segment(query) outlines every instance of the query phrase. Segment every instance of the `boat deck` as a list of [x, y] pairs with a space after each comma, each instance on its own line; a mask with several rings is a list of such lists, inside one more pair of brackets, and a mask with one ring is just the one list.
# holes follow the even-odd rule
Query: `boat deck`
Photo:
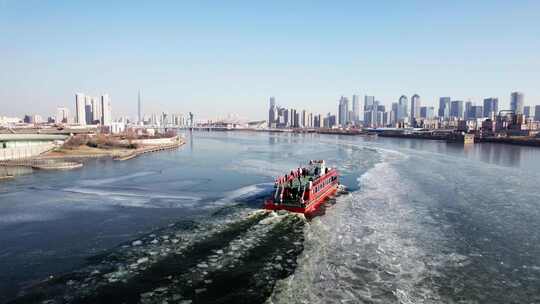
[[315, 176], [307, 175], [309, 176], [300, 177], [300, 179], [296, 178], [292, 181], [290, 183], [286, 183], [286, 187], [294, 188], [298, 188], [300, 186], [301, 189], [308, 186], [310, 181], [311, 181], [315, 180]]

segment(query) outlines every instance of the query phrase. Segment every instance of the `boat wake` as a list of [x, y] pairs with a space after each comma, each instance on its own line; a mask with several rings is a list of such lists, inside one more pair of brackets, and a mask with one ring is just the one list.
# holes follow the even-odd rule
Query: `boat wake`
[[272, 303], [440, 303], [441, 300], [431, 279], [437, 275], [437, 265], [443, 263], [446, 257], [440, 253], [441, 249], [436, 247], [441, 237], [431, 226], [427, 233], [421, 227], [427, 212], [410, 205], [409, 194], [413, 187], [401, 179], [397, 171], [393, 168], [392, 163], [404, 158], [397, 154], [383, 152], [383, 162], [377, 164], [358, 179], [360, 190], [338, 197], [334, 207], [326, 211], [326, 216], [314, 219], [305, 229], [305, 250], [299, 258], [299, 266], [293, 275], [277, 284], [274, 292], [267, 302]]
[[219, 213], [205, 220], [180, 222], [142, 236], [101, 255], [90, 258], [88, 266], [70, 273], [51, 278], [22, 292], [12, 303], [193, 303], [262, 303], [271, 293], [275, 282], [290, 275], [296, 266], [296, 258], [302, 251], [304, 218], [286, 213], [280, 214], [261, 211], [250, 212], [245, 209], [227, 214]]

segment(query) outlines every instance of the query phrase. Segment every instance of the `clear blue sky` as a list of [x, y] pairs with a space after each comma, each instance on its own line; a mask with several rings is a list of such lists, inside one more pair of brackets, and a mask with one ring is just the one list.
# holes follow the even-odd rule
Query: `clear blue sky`
[[421, 94], [423, 103], [435, 105], [440, 95], [479, 102], [485, 96], [497, 96], [505, 107], [512, 89], [525, 92], [526, 105], [540, 104], [540, 1], [376, 1], [255, 1], [159, 1], [50, 1], [0, 0], [0, 115], [20, 115], [27, 113], [53, 114], [57, 106], [74, 107], [74, 92], [83, 92], [96, 95], [106, 91], [111, 95], [114, 114], [136, 115], [137, 89], [142, 89], [145, 113], [162, 111], [175, 112], [195, 111], [199, 118], [236, 113], [254, 119], [266, 117], [268, 97], [275, 94], [278, 104], [311, 109], [316, 112], [336, 111], [339, 95], [366, 94], [373, 95], [388, 105], [402, 95]]

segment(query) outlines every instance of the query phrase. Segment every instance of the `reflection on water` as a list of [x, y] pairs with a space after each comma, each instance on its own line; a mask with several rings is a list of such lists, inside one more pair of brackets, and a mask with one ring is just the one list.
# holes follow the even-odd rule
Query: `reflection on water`
[[534, 147], [488, 143], [479, 143], [467, 145], [456, 143], [448, 143], [444, 141], [434, 140], [406, 139], [382, 138], [378, 138], [376, 143], [395, 148], [409, 149], [416, 151], [429, 151], [445, 155], [457, 156], [477, 160], [488, 163], [510, 167], [518, 167], [526, 170], [531, 169], [536, 170], [540, 170], [540, 149]]
[[19, 176], [32, 173], [33, 169], [28, 167], [18, 166], [0, 166], [0, 177], [13, 176]]

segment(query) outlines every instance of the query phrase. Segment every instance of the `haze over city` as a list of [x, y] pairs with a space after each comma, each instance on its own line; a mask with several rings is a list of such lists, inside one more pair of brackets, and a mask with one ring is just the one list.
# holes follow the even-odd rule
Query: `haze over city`
[[498, 96], [502, 108], [508, 108], [511, 90], [525, 92], [525, 105], [540, 104], [540, 58], [540, 4], [536, 1], [457, 1], [441, 3], [429, 1], [369, 3], [348, 2], [334, 3], [289, 2], [253, 3], [249, 2], [137, 3], [125, 1], [112, 3], [43, 1], [0, 1], [0, 82], [0, 102], [3, 116], [22, 116], [30, 111], [50, 115], [61, 105], [73, 109], [75, 92], [83, 92], [97, 96], [107, 93], [112, 97], [114, 115], [137, 116], [137, 92], [141, 89], [145, 113], [165, 111], [197, 113], [199, 118], [211, 118], [232, 113], [251, 119], [266, 119], [269, 96], [275, 96], [278, 104], [310, 109], [320, 113], [335, 112], [340, 95], [372, 95], [388, 106], [402, 95], [420, 94], [424, 105], [437, 106], [440, 95], [481, 104], [483, 97]]

